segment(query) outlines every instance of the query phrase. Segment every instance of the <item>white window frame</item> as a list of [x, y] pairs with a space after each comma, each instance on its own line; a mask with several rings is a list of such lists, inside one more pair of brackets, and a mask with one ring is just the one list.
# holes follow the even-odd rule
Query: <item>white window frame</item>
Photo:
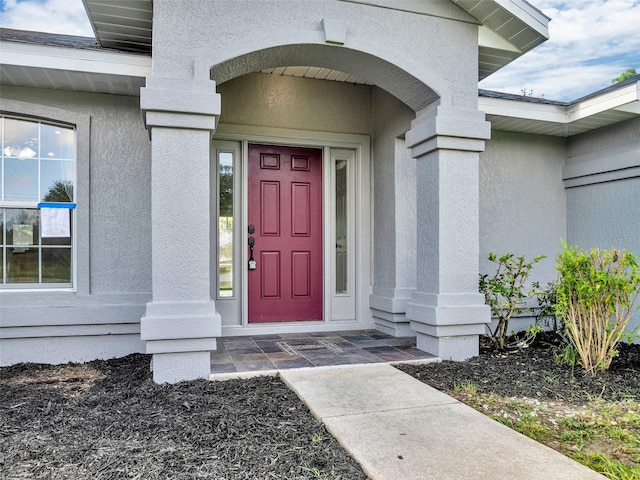
[[[73, 226], [71, 247], [72, 251], [72, 258], [71, 287], [61, 287], [54, 284], [50, 287], [46, 284], [0, 284], [0, 295], [22, 292], [74, 292], [82, 294], [90, 294], [89, 247], [89, 172], [90, 138], [90, 116], [58, 108], [9, 99], [0, 98], [0, 116], [39, 122], [51, 125], [57, 125], [75, 129], [75, 161], [74, 202], [77, 206], [73, 211]], [[1, 202], [2, 208], [37, 208], [37, 203], [25, 202]]]

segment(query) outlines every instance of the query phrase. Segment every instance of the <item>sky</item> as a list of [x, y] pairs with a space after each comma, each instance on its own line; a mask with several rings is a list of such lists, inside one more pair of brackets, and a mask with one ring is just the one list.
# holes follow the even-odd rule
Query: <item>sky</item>
[[[526, 93], [552, 100], [571, 101], [611, 85], [611, 80], [629, 68], [634, 68], [640, 73], [640, 0], [529, 0], [531, 4], [552, 19], [549, 25], [550, 39], [481, 82], [480, 88], [516, 94]], [[0, 0], [0, 26], [10, 28], [86, 36], [94, 36], [86, 15], [81, 0]]]

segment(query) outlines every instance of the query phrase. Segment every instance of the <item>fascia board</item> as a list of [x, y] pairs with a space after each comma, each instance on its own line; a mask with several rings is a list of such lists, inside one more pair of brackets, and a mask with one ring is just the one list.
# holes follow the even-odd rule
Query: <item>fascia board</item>
[[549, 38], [548, 24], [551, 19], [525, 1], [521, 0], [492, 0], [499, 6], [524, 22], [533, 29], [547, 39]]
[[79, 49], [65, 48], [0, 41], [0, 50], [2, 54], [1, 64], [49, 69], [64, 70], [91, 73], [95, 73], [130, 76], [135, 77], [145, 77], [151, 75], [152, 63], [151, 57], [119, 53]]
[[566, 107], [556, 105], [540, 104], [528, 102], [521, 102], [513, 100], [479, 97], [478, 102], [478, 108], [487, 114], [513, 118], [532, 120], [563, 124], [567, 123]]
[[585, 118], [608, 110], [619, 109], [624, 106], [640, 100], [640, 81], [636, 83], [586, 100], [569, 106], [567, 110], [568, 117], [571, 122]]

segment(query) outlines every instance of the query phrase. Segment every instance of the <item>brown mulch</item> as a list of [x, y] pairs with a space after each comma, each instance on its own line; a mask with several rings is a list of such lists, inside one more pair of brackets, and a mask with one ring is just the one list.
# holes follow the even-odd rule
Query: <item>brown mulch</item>
[[468, 382], [474, 383], [479, 393], [494, 393], [508, 397], [524, 397], [543, 400], [561, 400], [573, 402], [589, 401], [599, 398], [614, 401], [629, 399], [640, 402], [640, 344], [629, 344], [623, 343], [618, 346], [619, 354], [613, 361], [608, 371], [593, 376], [585, 373], [580, 367], [572, 367], [558, 364], [555, 359], [562, 347], [561, 337], [551, 332], [539, 335], [533, 344], [526, 348], [503, 351], [496, 350], [488, 341], [482, 342], [481, 355], [463, 362], [446, 361], [422, 365], [401, 365], [397, 368], [442, 391], [451, 392], [456, 385], [463, 385]]
[[222, 382], [195, 381], [171, 385], [157, 385], [152, 382], [149, 370], [149, 356], [131, 355], [120, 359], [59, 366], [22, 364], [0, 369], [0, 477], [4, 479], [195, 479], [305, 479], [310, 478], [367, 479], [360, 467], [310, 413], [305, 405], [278, 378], [268, 377]]

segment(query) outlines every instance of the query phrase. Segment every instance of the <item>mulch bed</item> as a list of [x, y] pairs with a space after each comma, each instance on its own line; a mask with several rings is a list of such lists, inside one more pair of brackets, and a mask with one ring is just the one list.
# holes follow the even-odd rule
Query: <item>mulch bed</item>
[[565, 365], [559, 365], [554, 358], [561, 348], [560, 338], [551, 332], [537, 336], [535, 343], [528, 347], [507, 351], [498, 351], [488, 342], [484, 342], [479, 356], [463, 362], [446, 361], [417, 366], [413, 365], [399, 365], [399, 369], [442, 391], [451, 392], [456, 385], [462, 386], [467, 382], [472, 382], [480, 393], [494, 393], [509, 397], [525, 397], [543, 400], [562, 400], [570, 402], [579, 402], [593, 400], [599, 398], [615, 401], [630, 399], [640, 402], [640, 344], [619, 344], [619, 357], [614, 358], [609, 370], [594, 376], [587, 374], [579, 367], [572, 368]]
[[312, 416], [305, 405], [278, 378], [269, 377], [221, 382], [196, 381], [170, 385], [156, 385], [151, 380], [148, 355], [132, 355], [124, 358], [77, 365], [55, 366], [24, 364], [0, 369], [0, 470], [2, 478], [91, 479], [190, 479], [201, 478], [224, 479], [304, 479], [308, 478], [367, 479], [359, 466]]

